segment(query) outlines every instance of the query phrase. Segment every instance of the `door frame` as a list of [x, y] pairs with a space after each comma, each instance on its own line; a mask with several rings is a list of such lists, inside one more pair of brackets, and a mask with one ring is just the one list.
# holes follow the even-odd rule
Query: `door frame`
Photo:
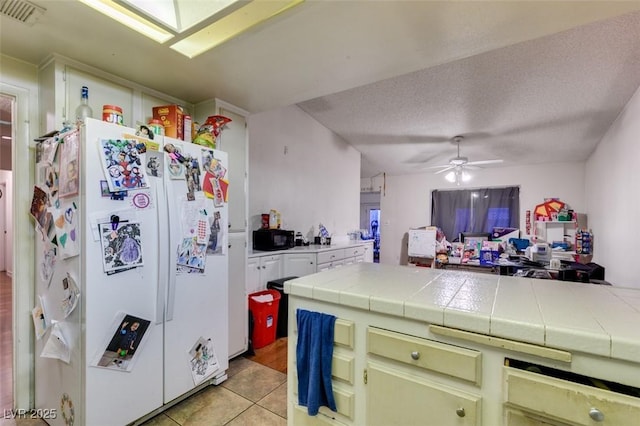
[[[5, 83], [0, 81], [0, 93], [14, 98], [12, 118], [12, 187], [10, 192], [12, 201], [13, 233], [12, 245], [13, 259], [12, 271], [13, 299], [13, 393], [14, 407], [27, 408], [33, 407], [35, 402], [34, 379], [34, 341], [33, 324], [29, 315], [15, 315], [16, 312], [30, 312], [33, 305], [35, 290], [35, 263], [24, 259], [34, 259], [34, 226], [29, 215], [34, 179], [35, 147], [31, 141], [38, 130], [37, 90], [31, 90]], [[16, 259], [23, 259], [19, 263]]]
[[6, 221], [6, 212], [7, 206], [6, 202], [8, 193], [6, 189], [7, 185], [6, 181], [0, 181], [0, 271], [7, 271], [6, 259], [7, 255], [6, 230], [7, 226]]

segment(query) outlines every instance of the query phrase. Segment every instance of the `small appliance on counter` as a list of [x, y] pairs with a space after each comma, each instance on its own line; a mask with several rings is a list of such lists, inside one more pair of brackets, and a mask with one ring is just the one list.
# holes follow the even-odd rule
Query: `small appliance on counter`
[[525, 251], [525, 255], [530, 261], [537, 262], [544, 262], [548, 263], [551, 259], [552, 255], [552, 251], [548, 243], [536, 243], [531, 246], [527, 247]]
[[279, 229], [261, 229], [253, 231], [253, 250], [266, 251], [271, 251], [288, 249], [294, 247], [295, 245], [294, 231], [291, 231]]
[[296, 232], [295, 235], [295, 246], [307, 246], [309, 245], [309, 241], [305, 238], [301, 232]]

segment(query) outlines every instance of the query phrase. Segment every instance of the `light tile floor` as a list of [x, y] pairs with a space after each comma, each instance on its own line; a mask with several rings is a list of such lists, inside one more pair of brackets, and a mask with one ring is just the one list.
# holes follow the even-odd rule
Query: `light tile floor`
[[[286, 374], [241, 357], [231, 361], [228, 372], [229, 378], [219, 386], [210, 386], [144, 423], [143, 426], [215, 426], [219, 425], [234, 426], [286, 426], [287, 388], [287, 378]], [[6, 420], [0, 420], [0, 426], [40, 426], [46, 424], [42, 421], [22, 420]], [[103, 426], [118, 426], [110, 424], [106, 418]]]

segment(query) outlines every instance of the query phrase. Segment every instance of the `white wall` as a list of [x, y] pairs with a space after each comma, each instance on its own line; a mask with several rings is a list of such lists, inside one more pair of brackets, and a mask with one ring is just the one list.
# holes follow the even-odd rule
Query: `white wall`
[[426, 174], [395, 176], [386, 176], [381, 198], [381, 240], [380, 259], [381, 263], [398, 264], [406, 263], [406, 248], [403, 244], [403, 239], [409, 228], [419, 227], [431, 224], [431, 191], [435, 189], [459, 189], [483, 187], [520, 186], [520, 230], [525, 233], [525, 211], [534, 209], [535, 205], [542, 203], [545, 198], [556, 197], [567, 203], [577, 212], [586, 212], [586, 207], [584, 184], [584, 163], [557, 163], [514, 167], [490, 168], [474, 171], [474, 180], [468, 185], [459, 187], [445, 181], [442, 175]]
[[13, 193], [13, 181], [12, 172], [7, 170], [0, 170], [0, 183], [6, 183], [6, 192], [3, 196], [5, 200], [5, 211], [0, 211], [0, 214], [5, 216], [5, 223], [4, 223], [6, 231], [5, 240], [5, 246], [2, 251], [5, 255], [5, 261], [4, 266], [8, 275], [13, 277], [13, 234], [14, 236], [13, 227], [13, 205], [12, 201]]
[[638, 243], [640, 239], [640, 164], [640, 92], [639, 88], [586, 163], [587, 204], [589, 213], [589, 225], [594, 233], [594, 256], [593, 261], [605, 267], [605, 279], [615, 285], [640, 288], [640, 278], [634, 264], [638, 261]]
[[344, 238], [349, 231], [359, 229], [360, 189], [360, 153], [335, 134], [309, 116], [296, 105], [248, 116], [249, 151], [249, 231], [258, 229], [260, 225], [260, 215], [274, 208], [282, 214], [282, 228], [301, 232], [310, 239], [318, 232], [318, 226], [321, 222], [337, 239]]

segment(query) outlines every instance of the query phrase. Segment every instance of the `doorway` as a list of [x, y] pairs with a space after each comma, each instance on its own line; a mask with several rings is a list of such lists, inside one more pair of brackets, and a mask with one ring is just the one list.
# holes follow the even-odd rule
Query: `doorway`
[[380, 255], [380, 217], [381, 213], [380, 208], [380, 192], [361, 192], [360, 207], [360, 226], [361, 230], [365, 231], [368, 238], [373, 240], [374, 244], [373, 255], [374, 253], [374, 263], [379, 263]]
[[12, 242], [12, 238], [7, 238], [7, 229], [11, 226], [13, 200], [9, 198], [12, 193], [11, 189], [12, 183], [12, 168], [14, 104], [15, 98], [0, 93], [0, 409], [6, 410], [14, 408], [13, 387], [13, 353], [14, 349], [13, 340], [13, 317]]

